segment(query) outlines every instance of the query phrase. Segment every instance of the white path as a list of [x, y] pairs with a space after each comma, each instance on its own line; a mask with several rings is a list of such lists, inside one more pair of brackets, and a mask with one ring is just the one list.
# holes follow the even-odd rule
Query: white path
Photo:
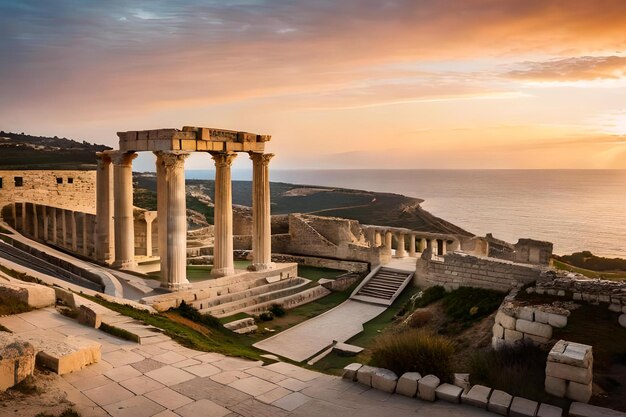
[[[322, 374], [281, 362], [265, 366], [261, 363], [217, 354], [197, 351], [183, 347], [171, 340], [151, 345], [140, 345], [113, 337], [60, 315], [51, 308], [0, 318], [0, 323], [16, 333], [44, 333], [48, 335], [78, 335], [102, 343], [102, 361], [77, 372], [58, 377], [58, 384], [83, 417], [113, 416], [118, 417], [194, 417], [205, 416], [284, 417], [288, 416], [299, 417], [314, 416], [369, 417], [391, 415], [395, 417], [418, 416], [422, 417], [489, 416], [486, 411], [466, 406], [440, 402], [428, 403], [414, 399], [382, 393], [357, 383]], [[6, 416], [0, 409], [0, 416]], [[15, 415], [11, 409], [9, 415]]]
[[[309, 359], [331, 345], [333, 341], [344, 342], [363, 331], [363, 324], [373, 319], [386, 310], [386, 306], [376, 305], [354, 300], [348, 300], [343, 303], [319, 316], [308, 320], [269, 338], [255, 344], [254, 346], [265, 351], [299, 362]], [[408, 258], [394, 259], [384, 266], [391, 268], [410, 271], [415, 271], [416, 258]]]

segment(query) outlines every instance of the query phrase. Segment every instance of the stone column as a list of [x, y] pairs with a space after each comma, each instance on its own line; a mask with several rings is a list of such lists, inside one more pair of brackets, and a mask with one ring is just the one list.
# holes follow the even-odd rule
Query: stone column
[[37, 204], [33, 203], [32, 205], [33, 211], [33, 236], [36, 241], [39, 237], [39, 223], [37, 209]]
[[442, 255], [442, 256], [447, 254], [447, 240], [442, 240], [442, 251], [440, 255]]
[[157, 216], [157, 212], [151, 211], [145, 211], [144, 216], [146, 223], [146, 256], [151, 257], [153, 249], [152, 246], [152, 225], [154, 220]]
[[88, 256], [88, 224], [87, 217], [88, 217], [87, 213], [82, 213], [82, 252], [84, 256]]
[[433, 239], [431, 240], [431, 244], [432, 254], [434, 255], [438, 255], [438, 243], [437, 239]]
[[271, 223], [270, 200], [269, 168], [268, 166], [273, 154], [250, 153], [250, 158], [253, 162], [253, 229], [252, 242], [253, 260], [250, 269], [256, 271], [261, 271], [274, 268], [275, 264], [271, 262]]
[[164, 151], [153, 152], [156, 156], [157, 197], [157, 219], [158, 241], [158, 252], [160, 260], [160, 270], [162, 279], [164, 282], [168, 274], [167, 269], [167, 254], [166, 250], [167, 244], [167, 227], [168, 209], [167, 186], [167, 177], [163, 157]]
[[113, 266], [122, 269], [131, 269], [135, 266], [134, 255], [134, 229], [133, 206], [132, 162], [137, 157], [137, 153], [126, 153], [119, 151], [109, 153], [113, 164], [114, 190], [114, 224], [115, 256]]
[[409, 246], [409, 256], [412, 257], [416, 257], [416, 236], [413, 234], [410, 235]]
[[[161, 156], [164, 166], [167, 182], [166, 190], [167, 194], [167, 240], [166, 247], [167, 273], [161, 285], [173, 289], [181, 289], [189, 286], [189, 282], [186, 277], [186, 249], [187, 227], [184, 163], [189, 154], [188, 152], [172, 151], [170, 152], [163, 152]], [[231, 236], [231, 257], [232, 255], [232, 234]]]
[[95, 256], [98, 261], [106, 262], [110, 262], [114, 251], [114, 236], [113, 219], [114, 203], [112, 189], [113, 184], [111, 180], [112, 173], [111, 166], [111, 155], [107, 152], [98, 152], [96, 155], [97, 162], [96, 181], [96, 221], [95, 244]]
[[16, 205], [15, 201], [12, 205], [12, 206], [13, 226], [15, 230], [18, 230], [18, 226], [17, 212]]
[[22, 225], [22, 234], [26, 235], [28, 233], [27, 230], [27, 223], [26, 216], [27, 208], [26, 210], [27, 205], [26, 202], [22, 202], [22, 208], [21, 213], [22, 217], [21, 221]]
[[67, 226], [66, 211], [65, 209], [61, 209], [61, 243], [63, 247], [67, 247]]
[[393, 236], [391, 232], [390, 231], [386, 231], [388, 232], [385, 232], [385, 239], [384, 246], [387, 250], [391, 251], [392, 249], [392, 242]]
[[51, 214], [52, 220], [52, 243], [57, 245], [58, 237], [57, 214], [57, 210], [56, 207], [52, 207], [52, 216]]
[[49, 223], [47, 206], [42, 206], [43, 229], [43, 240], [47, 242], [49, 237]]
[[375, 247], [379, 247], [382, 246], [382, 237], [380, 231], [376, 230], [375, 233]]
[[236, 155], [235, 153], [220, 153], [212, 152], [211, 154], [216, 166], [215, 188], [214, 231], [215, 229], [214, 262], [212, 276], [219, 277], [234, 274], [233, 245], [233, 228], [232, 198], [231, 165]]
[[78, 244], [77, 239], [77, 230], [76, 217], [76, 213], [75, 211], [71, 211], [70, 217], [71, 221], [70, 228], [71, 226], [71, 250], [75, 252], [77, 251]]
[[422, 253], [427, 249], [428, 245], [427, 241], [425, 238], [421, 238], [419, 242], [419, 252]]
[[398, 233], [397, 238], [397, 240], [396, 257], [401, 258], [402, 258], [406, 256], [405, 247], [405, 234], [403, 233]]

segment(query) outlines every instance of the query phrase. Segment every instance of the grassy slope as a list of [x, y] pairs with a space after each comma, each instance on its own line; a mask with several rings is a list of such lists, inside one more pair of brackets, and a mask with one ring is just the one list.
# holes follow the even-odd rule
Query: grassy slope
[[553, 262], [554, 267], [558, 269], [582, 274], [590, 278], [599, 279], [603, 279], [619, 281], [626, 280], [626, 271], [606, 271], [600, 272], [582, 268], [577, 267], [566, 263], [559, 260], [554, 259]]

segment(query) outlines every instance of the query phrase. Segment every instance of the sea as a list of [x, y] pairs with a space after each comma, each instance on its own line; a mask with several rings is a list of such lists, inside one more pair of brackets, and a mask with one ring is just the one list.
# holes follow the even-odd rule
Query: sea
[[[274, 169], [270, 171], [271, 181], [310, 185], [316, 185], [401, 194], [422, 199], [424, 209], [477, 235], [483, 236], [487, 233], [493, 233], [495, 237], [514, 243], [521, 237], [554, 242], [554, 253], [563, 255], [587, 249], [598, 256], [626, 258], [626, 170], [286, 170]], [[213, 178], [213, 173], [208, 171], [188, 171], [187, 178]], [[250, 180], [250, 171], [233, 171], [233, 179]]]

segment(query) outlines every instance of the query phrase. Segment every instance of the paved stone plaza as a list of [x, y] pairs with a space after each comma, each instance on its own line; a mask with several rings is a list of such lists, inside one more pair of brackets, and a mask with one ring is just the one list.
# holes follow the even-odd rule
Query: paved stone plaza
[[446, 403], [428, 403], [396, 395], [385, 394], [359, 384], [280, 362], [265, 366], [261, 363], [188, 349], [171, 340], [151, 345], [141, 345], [113, 337], [60, 315], [53, 307], [13, 316], [0, 317], [0, 323], [17, 334], [30, 334], [45, 333], [47, 337], [66, 335], [77, 335], [102, 343], [102, 361], [80, 371], [58, 377], [58, 382], [82, 416], [183, 417], [209, 416], [213, 417], [230, 416], [260, 417], [265, 416], [357, 416], [361, 417], [390, 415], [397, 416], [487, 416], [487, 411]]

